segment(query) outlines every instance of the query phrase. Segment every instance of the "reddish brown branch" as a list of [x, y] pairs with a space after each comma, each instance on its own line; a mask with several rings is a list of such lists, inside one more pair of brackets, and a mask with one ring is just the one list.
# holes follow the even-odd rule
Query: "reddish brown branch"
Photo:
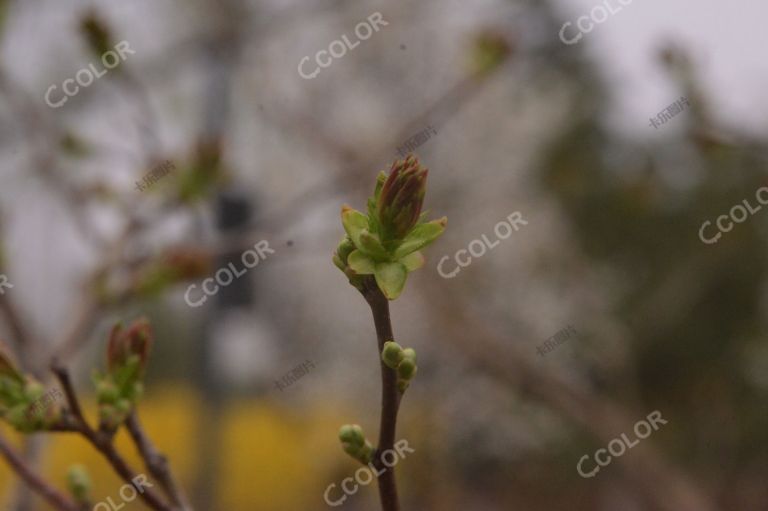
[[132, 411], [125, 424], [144, 462], [146, 467], [150, 472], [152, 476], [156, 478], [165, 491], [175, 506], [182, 510], [187, 510], [191, 509], [185, 496], [177, 484], [170, 470], [166, 456], [157, 450], [143, 430], [138, 418], [137, 411]]
[[[113, 433], [106, 431], [96, 431], [88, 424], [84, 416], [66, 368], [54, 360], [51, 366], [53, 372], [59, 381], [65, 393], [70, 410], [67, 416], [62, 422], [65, 426], [57, 430], [68, 430], [78, 432], [104, 456], [119, 476], [128, 484], [133, 484], [139, 474], [132, 469], [116, 450], [113, 443]], [[163, 500], [154, 490], [145, 487], [138, 493], [148, 506], [157, 511], [173, 511], [172, 507]]]
[[80, 507], [73, 501], [65, 495], [49, 484], [28, 465], [20, 454], [16, 452], [8, 442], [6, 438], [0, 435], [0, 453], [6, 460], [10, 466], [31, 489], [37, 493], [53, 507], [58, 510], [69, 511], [80, 511]]
[[[383, 511], [400, 511], [400, 506], [397, 491], [394, 467], [387, 467], [382, 461], [382, 454], [388, 450], [394, 450], [397, 418], [400, 401], [400, 393], [398, 392], [396, 372], [384, 364], [379, 355], [382, 379], [382, 406], [378, 446], [374, 457], [373, 464], [381, 473], [378, 480], [380, 501]], [[382, 350], [385, 342], [394, 339], [389, 312], [389, 303], [387, 299], [378, 288], [372, 276], [366, 282], [362, 293], [371, 308], [377, 335], [378, 345], [378, 355]]]

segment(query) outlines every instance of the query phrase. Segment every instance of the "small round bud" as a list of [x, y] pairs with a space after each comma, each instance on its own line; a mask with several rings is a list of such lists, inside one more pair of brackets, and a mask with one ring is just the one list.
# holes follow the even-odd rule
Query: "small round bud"
[[115, 409], [122, 414], [128, 414], [131, 410], [132, 404], [129, 400], [125, 399], [118, 399], [115, 404]]
[[353, 424], [355, 425], [345, 425], [340, 428], [339, 433], [339, 439], [344, 444], [348, 444], [356, 449], [358, 449], [365, 444], [365, 439], [363, 431], [359, 425]]
[[354, 458], [358, 458], [358, 455], [361, 448], [362, 447], [354, 445], [344, 442], [343, 441], [342, 446], [343, 450], [352, 457]]
[[405, 358], [400, 364], [397, 368], [398, 375], [400, 379], [408, 381], [412, 379], [415, 375], [417, 371], [417, 367], [415, 362], [409, 358]]
[[365, 441], [364, 446], [360, 448], [358, 454], [358, 458], [362, 463], [367, 464], [371, 462], [373, 458], [375, 450], [369, 441]]
[[117, 387], [110, 381], [104, 379], [97, 382], [96, 387], [97, 395], [100, 403], [114, 403], [119, 397], [119, 391]]
[[415, 365], [417, 361], [416, 351], [412, 348], [407, 348], [403, 350], [403, 358], [406, 359], [411, 360]]
[[390, 369], [396, 369], [397, 367], [403, 359], [403, 349], [399, 344], [393, 341], [387, 341], [384, 345], [382, 352], [382, 360]]
[[337, 247], [336, 254], [344, 265], [348, 264], [347, 263], [347, 259], [350, 253], [356, 249], [353, 243], [349, 238], [350, 237], [345, 237], [340, 243]]
[[67, 475], [67, 486], [77, 502], [83, 503], [88, 501], [91, 487], [91, 481], [86, 468], [82, 465], [74, 465], [69, 468]]
[[335, 266], [341, 270], [342, 272], [346, 272], [347, 265], [346, 267], [346, 265], [340, 258], [336, 253], [333, 254], [332, 260]]
[[44, 395], [45, 389], [43, 385], [36, 381], [28, 379], [23, 391], [25, 398], [30, 401], [34, 401], [38, 399]]

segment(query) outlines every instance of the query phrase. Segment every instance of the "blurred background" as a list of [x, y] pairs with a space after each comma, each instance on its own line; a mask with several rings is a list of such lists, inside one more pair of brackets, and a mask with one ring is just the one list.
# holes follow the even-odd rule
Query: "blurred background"
[[[113, 323], [147, 316], [157, 334], [139, 414], [197, 510], [325, 510], [323, 492], [359, 468], [338, 446], [338, 426], [358, 422], [372, 439], [378, 435], [380, 375], [371, 310], [330, 261], [341, 236], [340, 204], [362, 209], [378, 174], [411, 149], [430, 170], [425, 209], [449, 219], [446, 234], [426, 251], [427, 260], [391, 307], [396, 339], [419, 352], [420, 372], [402, 402], [397, 434], [416, 450], [396, 466], [403, 510], [758, 511], [768, 509], [768, 350], [767, 209], [757, 210], [710, 244], [699, 236], [704, 221], [707, 240], [719, 233], [715, 220], [746, 200], [757, 209], [756, 192], [768, 184], [765, 4], [744, 0], [729, 3], [508, 0], [457, 1], [229, 0], [148, 1], [0, 0], [0, 272], [13, 287], [0, 288], [0, 335], [25, 369], [53, 387], [47, 364], [56, 355], [70, 367], [89, 418], [96, 417], [91, 371], [105, 366], [106, 338]], [[0, 430], [59, 489], [71, 464], [89, 467], [95, 501], [117, 497], [122, 483], [90, 445], [70, 434], [21, 435], [2, 422]], [[576, 464], [586, 454], [585, 472], [594, 469], [593, 454], [656, 410], [668, 423], [589, 479], [578, 475]], [[241, 268], [241, 254], [262, 240], [273, 250], [252, 269], [198, 305], [201, 281], [231, 263]], [[133, 53], [55, 108], [44, 99], [61, 100], [63, 83], [92, 64], [101, 75], [103, 53], [125, 40]], [[4, 461], [0, 465], [0, 509], [23, 511], [50, 509], [27, 490]], [[346, 499], [342, 510], [379, 510], [374, 483]], [[344, 35], [355, 46], [320, 69], [314, 57]], [[377, 12], [385, 22], [367, 40], [356, 40], [355, 27]], [[517, 211], [526, 222], [504, 239], [495, 227]], [[141, 467], [128, 438], [121, 433], [117, 444], [132, 465]], [[459, 267], [454, 256], [470, 247], [472, 264]], [[147, 509], [136, 499], [124, 509]]]

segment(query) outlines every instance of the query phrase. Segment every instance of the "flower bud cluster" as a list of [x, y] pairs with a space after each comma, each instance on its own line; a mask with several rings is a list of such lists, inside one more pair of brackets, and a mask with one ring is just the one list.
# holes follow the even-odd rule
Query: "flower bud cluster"
[[143, 392], [143, 379], [153, 338], [151, 327], [145, 319], [136, 321], [125, 330], [120, 323], [114, 327], [109, 338], [107, 353], [107, 372], [103, 374], [96, 373], [93, 378], [96, 389], [101, 427], [112, 432], [127, 418], [136, 402]]
[[388, 175], [383, 172], [379, 174], [374, 194], [368, 201], [367, 215], [346, 205], [341, 210], [342, 223], [347, 235], [338, 246], [333, 258], [334, 264], [346, 274], [351, 284], [360, 289], [363, 276], [373, 275], [378, 286], [389, 300], [395, 300], [403, 290], [408, 274], [424, 265], [425, 260], [420, 250], [436, 240], [444, 231], [447, 221], [446, 217], [428, 222], [422, 222], [422, 207], [425, 194], [428, 169], [421, 167], [416, 156], [410, 155], [405, 160], [395, 161]]
[[34, 432], [48, 429], [60, 420], [62, 409], [55, 401], [46, 406], [40, 406], [41, 399], [46, 395], [45, 387], [33, 377], [22, 372], [6, 349], [0, 344], [0, 416], [18, 431], [25, 432]]
[[355, 459], [366, 465], [372, 461], [375, 450], [370, 443], [365, 438], [362, 428], [356, 424], [348, 425], [341, 426], [339, 433], [339, 438], [342, 444], [342, 447], [345, 452]]
[[382, 352], [382, 360], [386, 366], [397, 371], [398, 379], [397, 383], [398, 389], [401, 393], [405, 392], [417, 372], [418, 367], [417, 365], [416, 352], [411, 348], [404, 349], [397, 343], [393, 341], [389, 341], [384, 344]]

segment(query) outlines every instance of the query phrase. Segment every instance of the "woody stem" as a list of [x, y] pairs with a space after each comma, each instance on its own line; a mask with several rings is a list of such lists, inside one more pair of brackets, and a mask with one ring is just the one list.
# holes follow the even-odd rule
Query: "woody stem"
[[396, 372], [384, 364], [380, 355], [383, 349], [384, 343], [394, 339], [392, 331], [388, 301], [371, 277], [364, 284], [362, 293], [371, 309], [377, 334], [378, 350], [382, 379], [382, 406], [378, 446], [374, 455], [373, 464], [381, 473], [378, 481], [380, 501], [383, 511], [400, 511], [400, 507], [395, 478], [394, 467], [387, 467], [382, 460], [382, 454], [394, 448], [397, 418], [400, 401], [400, 393], [398, 392]]

